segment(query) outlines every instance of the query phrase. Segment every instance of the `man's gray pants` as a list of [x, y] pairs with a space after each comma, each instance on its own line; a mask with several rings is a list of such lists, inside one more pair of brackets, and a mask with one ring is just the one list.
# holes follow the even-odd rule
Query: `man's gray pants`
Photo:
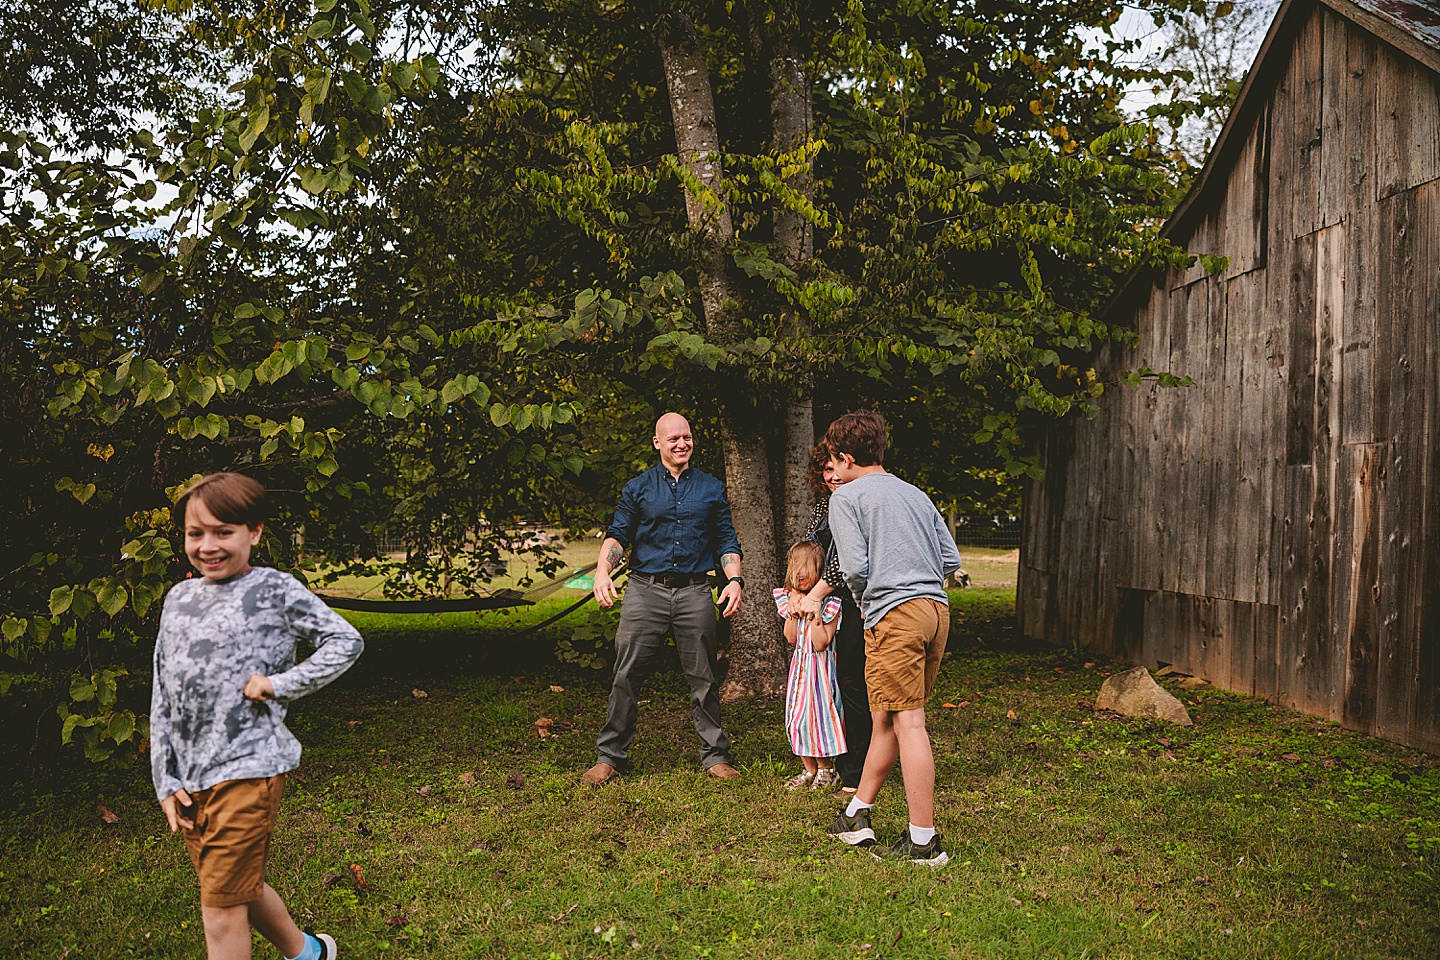
[[715, 676], [716, 642], [716, 610], [709, 585], [704, 582], [682, 587], [668, 587], [631, 575], [622, 603], [620, 620], [615, 643], [616, 653], [615, 672], [605, 725], [597, 740], [599, 760], [623, 771], [629, 767], [628, 749], [634, 737], [637, 714], [636, 684], [642, 679], [654, 658], [663, 651], [667, 636], [673, 636], [689, 685], [696, 731], [701, 741], [701, 765], [706, 769], [729, 759], [730, 740], [721, 725], [718, 685]]

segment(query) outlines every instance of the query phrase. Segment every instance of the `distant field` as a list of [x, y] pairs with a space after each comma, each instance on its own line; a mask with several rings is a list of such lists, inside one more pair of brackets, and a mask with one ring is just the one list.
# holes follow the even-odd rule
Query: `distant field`
[[[974, 547], [961, 547], [963, 570], [970, 574], [973, 587], [1014, 587], [1017, 579], [1019, 550], [1002, 550]], [[504, 576], [495, 577], [488, 586], [492, 590], [510, 588], [525, 590], [548, 581], [531, 555], [513, 554], [504, 557], [509, 568]], [[343, 597], [380, 597], [383, 578], [379, 576], [367, 577], [346, 576], [332, 585], [320, 587], [324, 592]], [[598, 536], [562, 543], [558, 555], [568, 571], [595, 563], [600, 541]], [[561, 593], [578, 596], [580, 591], [570, 591], [562, 588]]]

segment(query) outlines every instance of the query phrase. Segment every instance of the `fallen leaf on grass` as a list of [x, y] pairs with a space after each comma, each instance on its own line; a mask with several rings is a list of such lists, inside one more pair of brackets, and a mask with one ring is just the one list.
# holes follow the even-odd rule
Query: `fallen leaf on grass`
[[340, 882], [344, 879], [344, 874], [339, 872], [332, 871], [326, 874], [322, 882], [325, 889], [330, 889]]
[[958, 704], [947, 702], [942, 703], [943, 708], [955, 709], [958, 708]]
[[1083, 664], [1083, 668], [1088, 670], [1095, 668], [1095, 662], [1086, 662]]
[[472, 770], [459, 774], [459, 783], [466, 785], [472, 785], [475, 780], [475, 774]]
[[1301, 757], [1293, 753], [1286, 753], [1281, 756], [1281, 758], [1292, 763], [1301, 762]]
[[957, 706], [961, 708], [965, 708], [970, 706], [970, 701], [966, 700], [962, 700]]
[[359, 864], [352, 863], [349, 868], [355, 882], [357, 889], [362, 892], [366, 889], [367, 883], [362, 869]]
[[412, 691], [412, 696], [418, 699], [421, 698], [428, 698], [428, 692], [415, 687]]
[[432, 792], [432, 787], [428, 785], [417, 788], [417, 793], [419, 796], [426, 797], [430, 796]]
[[1017, 714], [1013, 709], [1007, 711], [1006, 718], [1012, 720], [1017, 719]]
[[1173, 745], [1171, 740], [1164, 737], [1158, 738], [1158, 743], [1162, 746], [1168, 748]]
[[362, 821], [357, 824], [355, 832], [361, 837], [368, 838], [372, 835], [372, 832], [368, 826]]
[[347, 727], [351, 730], [353, 730], [359, 726], [362, 722], [361, 720], [352, 720], [347, 722]]
[[565, 687], [560, 685], [550, 685], [549, 690], [555, 693], [561, 693], [565, 692]]
[[386, 919], [385, 924], [392, 927], [403, 926], [407, 923], [406, 917], [397, 914]]
[[516, 772], [509, 775], [506, 782], [507, 787], [516, 790], [522, 789], [525, 783], [525, 774]]
[[120, 822], [119, 816], [110, 808], [102, 803], [97, 803], [96, 809], [104, 823], [114, 825]]

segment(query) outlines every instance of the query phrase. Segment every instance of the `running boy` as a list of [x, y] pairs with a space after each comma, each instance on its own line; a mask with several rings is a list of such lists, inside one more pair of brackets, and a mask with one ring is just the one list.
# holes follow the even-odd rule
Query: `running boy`
[[848, 844], [870, 846], [876, 842], [869, 811], [899, 758], [909, 812], [908, 833], [884, 852], [871, 850], [878, 859], [942, 866], [949, 861], [934, 827], [934, 762], [923, 709], [932, 691], [948, 635], [949, 609], [943, 580], [962, 565], [954, 540], [930, 499], [921, 490], [885, 471], [883, 464], [887, 443], [887, 423], [879, 413], [862, 411], [843, 416], [830, 425], [825, 437], [833, 470], [845, 482], [830, 496], [829, 521], [842, 570], [864, 617], [866, 644], [866, 683], [875, 728], [856, 795], [826, 832]]
[[[328, 684], [348, 669], [364, 649], [360, 634], [292, 576], [271, 568], [250, 567], [250, 553], [261, 537], [265, 513], [265, 490], [257, 481], [235, 473], [217, 473], [199, 480], [178, 500], [173, 512], [183, 529], [186, 556], [202, 577], [176, 583], [165, 599], [155, 651], [150, 727], [153, 782], [172, 831], [181, 829], [200, 884], [203, 923], [209, 960], [248, 960], [251, 956], [251, 925], [289, 960], [335, 960], [338, 948], [331, 936], [302, 933], [264, 874], [286, 772], [298, 766], [302, 746], [284, 725], [287, 704]], [[315, 646], [315, 654], [296, 666], [296, 643], [302, 639]]]

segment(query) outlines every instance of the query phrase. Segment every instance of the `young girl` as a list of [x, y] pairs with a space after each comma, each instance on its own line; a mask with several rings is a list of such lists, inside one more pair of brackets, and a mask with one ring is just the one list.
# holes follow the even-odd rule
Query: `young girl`
[[786, 699], [786, 726], [792, 748], [801, 759], [805, 769], [784, 784], [792, 790], [808, 785], [815, 789], [836, 787], [840, 782], [832, 759], [847, 752], [834, 648], [831, 644], [839, 625], [840, 599], [832, 596], [824, 603], [819, 623], [789, 616], [790, 605], [803, 597], [819, 580], [825, 560], [824, 550], [814, 541], [802, 541], [789, 548], [785, 587], [773, 590], [787, 641], [795, 646], [789, 671]]

